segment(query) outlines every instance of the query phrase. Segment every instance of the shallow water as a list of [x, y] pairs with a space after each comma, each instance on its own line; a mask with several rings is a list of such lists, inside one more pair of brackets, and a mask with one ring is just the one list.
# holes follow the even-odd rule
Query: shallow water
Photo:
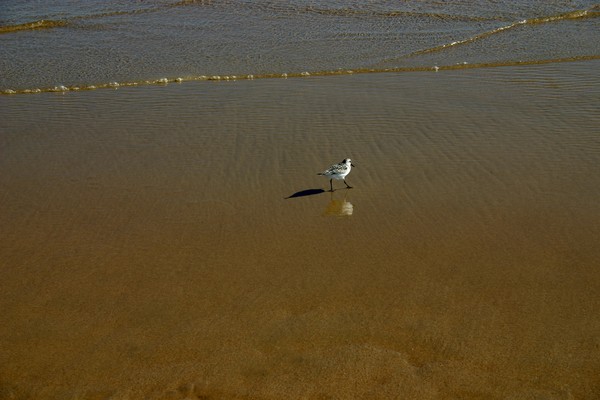
[[8, 94], [134, 86], [200, 79], [245, 79], [249, 78], [314, 75], [412, 69], [457, 68], [594, 59], [600, 57], [600, 10], [594, 1], [530, 1], [515, 3], [510, 1], [396, 2], [389, 1], [351, 2], [298, 0], [284, 3], [276, 1], [126, 1], [48, 2], [3, 1], [0, 14], [0, 93]]
[[[513, 67], [223, 82], [199, 82], [109, 90], [0, 97], [0, 204], [0, 339], [0, 397], [25, 399], [326, 398], [597, 399], [599, 394], [600, 260], [600, 135], [598, 61]], [[347, 179], [354, 189], [322, 192], [330, 183], [315, 174], [347, 156], [357, 165]]]

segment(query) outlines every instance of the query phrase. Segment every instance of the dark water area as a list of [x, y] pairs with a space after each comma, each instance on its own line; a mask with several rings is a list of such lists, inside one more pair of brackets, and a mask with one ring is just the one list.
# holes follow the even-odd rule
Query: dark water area
[[149, 1], [139, 2], [117, 1], [62, 2], [4, 1], [0, 11], [0, 92], [5, 94], [92, 89], [210, 79], [248, 79], [398, 70], [474, 67], [594, 59], [600, 57], [600, 8], [594, 1], [530, 1], [515, 3], [510, 1], [442, 2], [432, 0], [416, 2], [377, 1], [371, 2], [307, 1]]

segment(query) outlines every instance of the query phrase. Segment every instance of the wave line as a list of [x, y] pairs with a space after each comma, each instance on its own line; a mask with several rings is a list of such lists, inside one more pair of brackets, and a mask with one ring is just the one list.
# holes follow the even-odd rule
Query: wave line
[[35, 21], [21, 24], [14, 25], [0, 26], [0, 34], [9, 33], [26, 30], [50, 29], [52, 28], [66, 26], [68, 21], [62, 20], [49, 20], [43, 19]]
[[44, 93], [61, 93], [103, 89], [118, 89], [124, 87], [133, 87], [155, 85], [167, 85], [171, 83], [180, 83], [192, 81], [207, 81], [220, 82], [261, 79], [279, 79], [317, 77], [375, 73], [433, 72], [455, 70], [475, 69], [501, 67], [540, 65], [557, 63], [600, 60], [600, 55], [589, 55], [563, 58], [522, 61], [509, 61], [490, 63], [479, 63], [469, 64], [465, 63], [437, 66], [401, 67], [374, 69], [365, 68], [359, 69], [344, 69], [307, 72], [253, 74], [243, 75], [215, 75], [209, 76], [203, 75], [183, 77], [127, 82], [114, 82], [91, 85], [77, 85], [67, 86], [61, 85], [53, 87], [29, 89], [8, 89], [0, 90], [0, 95], [10, 95]]
[[210, 0], [181, 0], [176, 2], [156, 7], [125, 11], [110, 11], [102, 13], [87, 15], [75, 16], [59, 20], [49, 20], [45, 19], [14, 25], [10, 25], [0, 26], [0, 34], [10, 33], [27, 30], [50, 29], [60, 27], [64, 27], [70, 25], [73, 21], [95, 19], [113, 16], [128, 15], [134, 15], [157, 12], [166, 9], [194, 4], [206, 5], [210, 4]]
[[[560, 21], [581, 19], [588, 18], [594, 18], [600, 16], [600, 13], [593, 8], [589, 10], [581, 10], [552, 16], [527, 19], [512, 23], [508, 25], [484, 32], [468, 38], [437, 46], [412, 52], [399, 58], [407, 58], [419, 55], [441, 51], [445, 49], [474, 42], [517, 27], [527, 25], [535, 25]], [[388, 62], [393, 60], [384, 60]]]

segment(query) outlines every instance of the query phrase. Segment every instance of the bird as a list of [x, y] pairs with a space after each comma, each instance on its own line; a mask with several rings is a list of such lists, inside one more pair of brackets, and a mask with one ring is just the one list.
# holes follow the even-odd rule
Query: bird
[[332, 165], [324, 171], [317, 174], [330, 178], [330, 192], [334, 192], [332, 183], [333, 179], [339, 180], [343, 180], [347, 187], [348, 188], [353, 188], [347, 184], [345, 178], [350, 172], [353, 165], [350, 158], [346, 158], [341, 162], [337, 164]]

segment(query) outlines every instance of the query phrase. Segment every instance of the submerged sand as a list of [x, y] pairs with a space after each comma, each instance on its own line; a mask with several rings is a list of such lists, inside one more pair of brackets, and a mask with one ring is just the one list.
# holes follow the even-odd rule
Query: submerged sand
[[[0, 398], [5, 399], [277, 399], [374, 398], [463, 399], [597, 399], [600, 395], [600, 135], [598, 61], [517, 68], [234, 82], [208, 82], [106, 91], [1, 98], [0, 173]], [[330, 183], [315, 173], [349, 156], [356, 166], [347, 179], [354, 189], [323, 193]]]

